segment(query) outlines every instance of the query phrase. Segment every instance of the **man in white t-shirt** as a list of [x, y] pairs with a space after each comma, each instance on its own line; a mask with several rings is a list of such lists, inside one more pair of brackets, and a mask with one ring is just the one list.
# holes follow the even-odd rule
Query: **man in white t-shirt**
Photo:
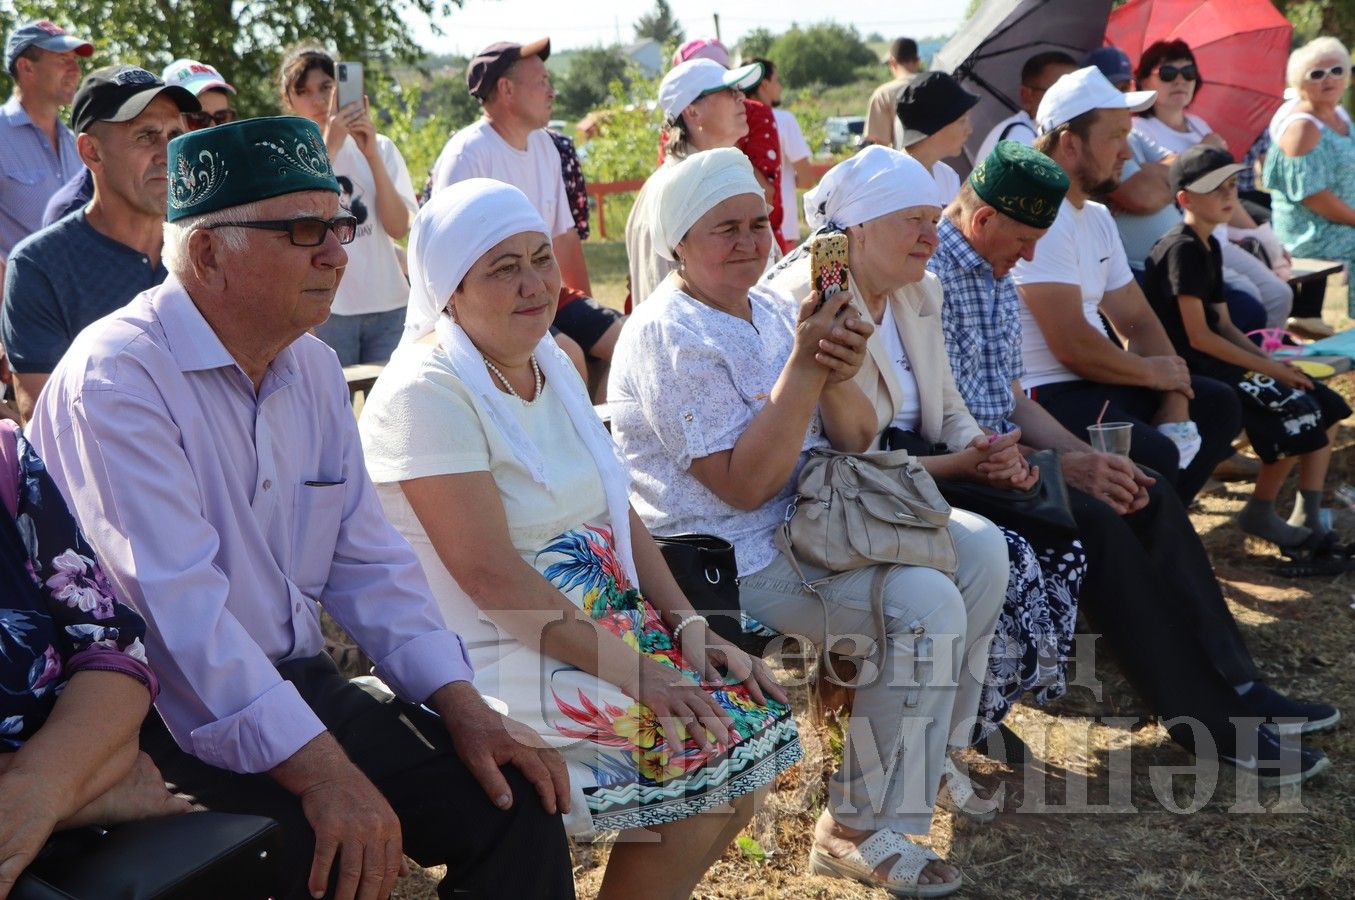
[[986, 159], [1000, 140], [1015, 140], [1030, 147], [1036, 139], [1036, 125], [1033, 117], [1046, 91], [1061, 77], [1077, 68], [1076, 61], [1063, 51], [1047, 51], [1035, 55], [1026, 60], [1022, 68], [1019, 93], [1020, 110], [997, 123], [985, 138], [974, 158], [977, 162]]
[[777, 127], [781, 152], [782, 175], [781, 180], [782, 206], [784, 213], [781, 228], [783, 240], [798, 245], [800, 238], [797, 187], [811, 185], [814, 180], [810, 165], [811, 150], [793, 113], [781, 108], [782, 86], [774, 63], [770, 59], [756, 58], [747, 61], [763, 65], [763, 78], [748, 96], [772, 108]]
[[610, 359], [625, 316], [593, 300], [585, 259], [566, 193], [559, 153], [545, 129], [552, 113], [554, 93], [544, 60], [551, 54], [548, 37], [523, 45], [500, 41], [485, 48], [467, 65], [468, 91], [480, 101], [485, 117], [453, 134], [433, 166], [432, 193], [456, 182], [475, 177], [493, 178], [519, 188], [535, 206], [552, 231], [553, 247], [563, 284], [554, 326], [581, 346], [590, 359], [590, 380], [605, 386], [605, 363]]
[[[1240, 410], [1234, 389], [1213, 380], [1191, 376], [1133, 277], [1116, 227], [1106, 207], [1087, 198], [1114, 189], [1130, 150], [1131, 112], [1150, 106], [1156, 92], [1119, 93], [1097, 68], [1089, 66], [1063, 76], [1046, 93], [1036, 113], [1040, 134], [1035, 146], [1067, 171], [1071, 185], [1054, 223], [1040, 243], [1038, 257], [1020, 262], [1012, 272], [1022, 299], [1022, 348], [1027, 392], [1078, 437], [1095, 421], [1133, 423], [1132, 459], [1164, 476], [1188, 505], [1218, 462], [1232, 454], [1230, 443], [1240, 430]], [[1101, 317], [1107, 318], [1120, 339], [1113, 341]]]

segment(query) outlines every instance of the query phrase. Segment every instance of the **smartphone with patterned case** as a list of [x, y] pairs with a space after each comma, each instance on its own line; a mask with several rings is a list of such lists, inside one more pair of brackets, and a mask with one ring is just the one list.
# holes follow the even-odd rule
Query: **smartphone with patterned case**
[[812, 286], [820, 294], [819, 307], [828, 299], [839, 293], [848, 289], [848, 240], [846, 234], [839, 232], [819, 235], [812, 239], [809, 245]]

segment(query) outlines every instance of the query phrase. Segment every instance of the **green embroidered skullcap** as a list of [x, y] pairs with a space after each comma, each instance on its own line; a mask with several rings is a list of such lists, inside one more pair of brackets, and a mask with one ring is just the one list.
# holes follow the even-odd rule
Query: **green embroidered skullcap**
[[1048, 228], [1055, 222], [1062, 201], [1069, 187], [1069, 178], [1059, 165], [1043, 153], [1016, 141], [1006, 140], [999, 142], [991, 153], [970, 174], [969, 183], [982, 200], [1004, 214], [1021, 223], [1038, 228]]
[[169, 188], [167, 218], [169, 222], [290, 193], [313, 190], [340, 192], [319, 127], [311, 121], [294, 115], [249, 119], [185, 133], [171, 141], [168, 147]]

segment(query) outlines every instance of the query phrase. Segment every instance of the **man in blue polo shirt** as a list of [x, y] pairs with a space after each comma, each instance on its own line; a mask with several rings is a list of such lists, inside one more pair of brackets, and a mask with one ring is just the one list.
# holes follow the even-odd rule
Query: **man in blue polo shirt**
[[5, 50], [5, 67], [14, 85], [12, 97], [0, 108], [0, 261], [9, 256], [15, 244], [40, 228], [42, 215], [50, 195], [78, 173], [81, 167], [72, 132], [56, 118], [59, 109], [70, 103], [79, 83], [80, 71], [76, 56], [90, 56], [94, 45], [68, 34], [46, 19], [20, 25], [8, 35]]
[[16, 399], [25, 422], [47, 377], [77, 334], [87, 325], [126, 304], [135, 295], [164, 281], [167, 273], [160, 260], [167, 191], [166, 145], [185, 130], [180, 113], [200, 110], [200, 104], [188, 89], [167, 85], [148, 71], [122, 64], [96, 70], [86, 77], [75, 97], [71, 116], [80, 158], [93, 174], [96, 189], [90, 205], [20, 242], [11, 252], [6, 274], [0, 330], [15, 377]]

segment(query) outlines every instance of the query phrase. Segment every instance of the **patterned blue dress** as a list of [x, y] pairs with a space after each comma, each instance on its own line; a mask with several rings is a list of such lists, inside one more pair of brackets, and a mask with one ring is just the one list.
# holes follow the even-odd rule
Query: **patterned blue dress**
[[[0, 602], [0, 753], [15, 751], [44, 724], [69, 680], [80, 670], [118, 671], [140, 680], [154, 695], [156, 684], [144, 657], [144, 622], [136, 612], [119, 602], [42, 463], [22, 435], [0, 434], [0, 440], [17, 438], [17, 515], [9, 515], [10, 497], [0, 504], [0, 565], [4, 579]], [[13, 485], [12, 471], [0, 484]]]

